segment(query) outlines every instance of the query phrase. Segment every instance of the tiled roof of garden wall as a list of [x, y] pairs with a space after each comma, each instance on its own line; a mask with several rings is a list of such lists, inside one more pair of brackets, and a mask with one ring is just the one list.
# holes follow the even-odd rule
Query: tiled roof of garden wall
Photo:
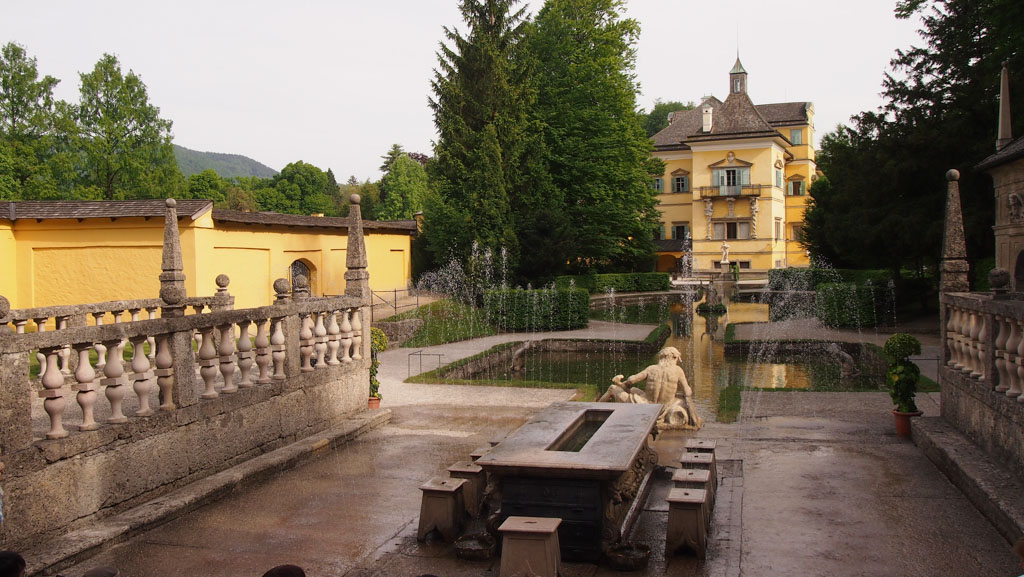
[[[0, 202], [0, 218], [12, 221], [24, 219], [73, 219], [143, 217], [164, 217], [166, 210], [166, 201], [162, 198], [141, 200], [107, 201], [28, 201]], [[210, 200], [177, 200], [176, 205], [179, 218], [186, 217], [194, 220], [211, 209], [214, 204]]]
[[[212, 215], [215, 222], [220, 222], [252, 225], [320, 228], [347, 229], [350, 223], [350, 219], [346, 217], [329, 217], [294, 215], [269, 212], [250, 212], [222, 209], [214, 209]], [[364, 230], [370, 230], [378, 232], [389, 232], [410, 233], [416, 231], [416, 222], [412, 220], [400, 220], [398, 221], [363, 221], [362, 225]]]

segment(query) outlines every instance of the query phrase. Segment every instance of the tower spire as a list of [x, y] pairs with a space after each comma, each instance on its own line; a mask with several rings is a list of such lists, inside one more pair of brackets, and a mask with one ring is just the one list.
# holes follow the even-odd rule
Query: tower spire
[[1010, 109], [1009, 79], [1008, 62], [1004, 61], [1002, 66], [1001, 75], [1000, 98], [1000, 107], [998, 133], [996, 144], [997, 151], [1002, 149], [1013, 140], [1012, 133]]

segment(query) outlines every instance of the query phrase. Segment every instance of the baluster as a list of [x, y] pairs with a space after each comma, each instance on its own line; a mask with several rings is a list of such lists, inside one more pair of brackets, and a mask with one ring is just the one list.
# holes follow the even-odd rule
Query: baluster
[[95, 379], [96, 373], [91, 364], [89, 352], [95, 346], [90, 343], [78, 343], [73, 346], [78, 355], [77, 367], [74, 375], [77, 383], [71, 388], [77, 392], [77, 401], [82, 410], [83, 418], [82, 423], [79, 429], [83, 431], [89, 431], [97, 429], [99, 425], [95, 422], [94, 413], [94, 407], [97, 396]]
[[315, 317], [314, 340], [314, 346], [316, 362], [315, 368], [320, 369], [326, 369], [327, 335], [327, 330], [324, 323], [324, 313], [318, 312], [313, 314]]
[[353, 336], [352, 359], [357, 361], [362, 359], [361, 346], [363, 338], [361, 315], [361, 310], [358, 308], [352, 308], [352, 332]]
[[156, 353], [155, 358], [157, 383], [160, 393], [160, 409], [164, 411], [172, 411], [176, 409], [173, 399], [173, 389], [175, 382], [174, 376], [173, 359], [170, 348], [169, 335], [165, 334], [156, 337]]
[[[124, 349], [127, 342], [127, 339], [121, 339], [118, 344], [118, 353], [119, 357], [123, 362], [124, 354]], [[110, 313], [113, 315], [113, 324], [118, 324], [122, 322], [121, 317], [125, 310], [117, 310]]]
[[1009, 336], [1009, 324], [1006, 318], [995, 314], [994, 319], [998, 330], [994, 345], [995, 366], [997, 374], [997, 384], [995, 388], [996, 391], [1003, 392], [1008, 389], [1009, 375], [1006, 358], [1007, 353], [1006, 347]]
[[328, 327], [327, 325], [328, 339], [327, 343], [328, 349], [328, 354], [327, 365], [338, 365], [342, 363], [338, 359], [338, 350], [340, 346], [340, 329], [337, 320], [337, 315], [338, 311], [328, 311]]
[[[36, 352], [36, 357], [39, 364], [39, 378], [45, 377], [45, 373], [48, 368], [47, 365], [46, 356], [41, 350]], [[43, 318], [33, 319], [36, 324], [36, 329], [38, 333], [46, 332], [46, 327], [47, 317], [41, 317]]]
[[44, 409], [50, 420], [50, 430], [46, 435], [46, 439], [57, 439], [69, 436], [63, 425], [63, 416], [66, 404], [66, 400], [63, 395], [64, 376], [59, 369], [58, 363], [60, 352], [64, 349], [60, 347], [49, 347], [41, 350], [46, 368], [41, 381], [45, 389], [39, 392], [39, 396], [44, 398]]
[[106, 378], [102, 379], [100, 383], [105, 386], [105, 395], [111, 407], [111, 415], [107, 422], [111, 423], [123, 423], [127, 420], [122, 411], [122, 403], [126, 392], [124, 386], [126, 382], [123, 365], [123, 358], [120, 352], [121, 340], [109, 340], [104, 342], [107, 352], [106, 361], [103, 372]]
[[1009, 333], [1005, 347], [1005, 365], [1008, 378], [1006, 382], [1007, 390], [1014, 387], [1019, 381], [1017, 370], [1018, 356], [1017, 351], [1020, 344], [1022, 334], [1018, 329], [1018, 324], [1016, 320], [1012, 318], [1006, 318], [1005, 321], [1008, 326]]
[[985, 367], [985, 359], [989, 344], [985, 342], [985, 338], [988, 334], [987, 325], [989, 321], [987, 315], [977, 312], [978, 324], [978, 330], [975, 339], [975, 346], [974, 350], [975, 354], [974, 366], [974, 370], [972, 370], [971, 377], [984, 381], [990, 376], [986, 374]]
[[282, 380], [286, 379], [285, 369], [286, 353], [285, 336], [283, 330], [283, 318], [276, 318], [271, 320], [272, 324], [272, 332], [270, 342], [274, 369], [273, 380]]
[[[69, 361], [70, 360], [71, 344], [67, 344], [63, 346], [59, 356], [61, 372], [65, 375], [70, 375], [71, 373]], [[68, 322], [68, 317], [64, 316], [55, 317], [55, 322], [57, 330], [66, 330]]]
[[342, 363], [348, 363], [352, 361], [351, 355], [352, 341], [352, 326], [350, 320], [351, 309], [343, 309], [340, 311], [342, 318], [341, 326], [339, 327], [341, 339]]
[[973, 362], [975, 358], [974, 349], [974, 337], [977, 333], [977, 316], [975, 311], [965, 311], [968, 316], [965, 326], [962, 363], [964, 367], [960, 370], [968, 375], [974, 371]]
[[[96, 370], [102, 371], [105, 365], [106, 353], [106, 347], [100, 342], [96, 342], [94, 345], [94, 349], [97, 355]], [[91, 313], [95, 320], [95, 326], [103, 326], [104, 322], [105, 312], [96, 312]]]
[[200, 329], [202, 343], [198, 351], [199, 355], [200, 374], [204, 382], [205, 387], [204, 391], [199, 397], [203, 399], [211, 399], [218, 398], [219, 394], [214, 386], [216, 377], [218, 370], [217, 350], [214, 346], [213, 337], [213, 326]]
[[[146, 339], [149, 346], [149, 353], [148, 355], [151, 361], [155, 361], [155, 357], [157, 352], [156, 340], [154, 336], [150, 336]], [[156, 314], [160, 307], [146, 307], [145, 309], [147, 313], [147, 320], [152, 320], [157, 318]]]
[[313, 345], [314, 341], [313, 334], [313, 322], [310, 316], [306, 315], [301, 318], [301, 328], [299, 337], [300, 341], [300, 348], [301, 372], [310, 372], [314, 370], [311, 365], [311, 361], [313, 353]]
[[238, 389], [233, 380], [236, 368], [235, 363], [235, 347], [234, 324], [219, 325], [220, 339], [219, 353], [220, 355], [220, 372], [223, 378], [224, 385], [220, 392], [227, 394], [235, 393]]
[[271, 381], [268, 371], [268, 367], [271, 363], [270, 344], [268, 333], [269, 320], [262, 319], [257, 321], [257, 334], [255, 339], [256, 355], [256, 364], [258, 368], [259, 374], [257, 381], [260, 384], [265, 384]]
[[237, 343], [237, 351], [236, 355], [240, 376], [238, 387], [243, 388], [248, 388], [254, 386], [250, 376], [250, 371], [254, 361], [253, 345], [249, 333], [249, 326], [252, 321], [244, 320], [239, 322], [239, 335]]
[[1015, 360], [1016, 368], [1016, 379], [1011, 379], [1010, 387], [1005, 393], [1008, 397], [1020, 399], [1024, 381], [1024, 329], [1024, 321], [1011, 319], [1018, 336], [1018, 341]]
[[145, 335], [137, 335], [129, 338], [133, 348], [133, 354], [131, 362], [133, 388], [139, 400], [139, 409], [135, 412], [135, 417], [143, 417], [152, 415], [154, 411], [150, 406], [150, 395], [154, 377], [149, 358], [144, 349], [144, 344], [149, 338]]
[[959, 310], [951, 306], [947, 308], [946, 335], [947, 356], [946, 365], [950, 367], [955, 367], [956, 363], [956, 348], [957, 344], [956, 339], [958, 328], [957, 319]]
[[27, 324], [28, 320], [16, 320], [14, 322], [16, 329], [16, 334], [25, 334], [25, 328]]

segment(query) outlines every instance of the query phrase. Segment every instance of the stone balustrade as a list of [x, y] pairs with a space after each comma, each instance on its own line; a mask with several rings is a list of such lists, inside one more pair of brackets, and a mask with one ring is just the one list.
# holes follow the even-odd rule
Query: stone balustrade
[[1008, 299], [997, 299], [986, 293], [957, 293], [944, 296], [944, 314], [943, 339], [945, 346], [943, 362], [945, 366], [971, 379], [981, 388], [999, 393], [1024, 403], [1021, 393], [1024, 388], [1024, 300]]
[[[362, 302], [354, 297], [310, 298], [294, 299], [286, 296], [269, 306], [239, 310], [219, 310], [199, 315], [134, 320], [75, 327], [60, 325], [57, 330], [0, 334], [0, 360], [15, 379], [29, 381], [27, 355], [34, 355], [40, 362], [37, 393], [42, 399], [48, 422], [45, 432], [34, 431], [33, 438], [58, 439], [95, 430], [102, 426], [150, 416], [156, 411], [174, 411], [180, 406], [235, 393], [241, 388], [250, 388], [310, 372], [321, 371], [363, 359]], [[31, 400], [22, 398], [19, 411], [11, 416], [31, 431]], [[200, 391], [181, 390], [181, 374], [194, 374], [198, 367]], [[102, 424], [93, 417], [101, 389], [109, 410]], [[76, 422], [70, 424], [65, 417], [69, 402], [76, 402], [80, 409]], [[0, 439], [0, 446], [5, 454], [25, 447], [26, 438], [15, 445]], [[134, 395], [134, 410], [129, 418], [122, 409], [127, 395]], [[189, 354], [194, 333], [201, 335], [201, 344], [195, 354]], [[149, 400], [154, 392], [158, 395], [158, 406], [154, 408]], [[175, 350], [174, 343], [186, 343], [185, 350]], [[128, 343], [129, 359], [124, 360], [124, 343]], [[86, 305], [89, 315], [102, 309]], [[289, 357], [295, 357], [294, 367], [289, 366]], [[186, 388], [194, 379], [184, 379]]]

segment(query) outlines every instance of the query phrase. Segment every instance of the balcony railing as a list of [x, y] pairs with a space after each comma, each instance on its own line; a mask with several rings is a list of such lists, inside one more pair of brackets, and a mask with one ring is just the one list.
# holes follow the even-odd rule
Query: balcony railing
[[701, 198], [730, 197], [742, 197], [761, 196], [763, 190], [769, 190], [771, 186], [757, 184], [751, 185], [715, 186], [702, 186], [698, 188]]

